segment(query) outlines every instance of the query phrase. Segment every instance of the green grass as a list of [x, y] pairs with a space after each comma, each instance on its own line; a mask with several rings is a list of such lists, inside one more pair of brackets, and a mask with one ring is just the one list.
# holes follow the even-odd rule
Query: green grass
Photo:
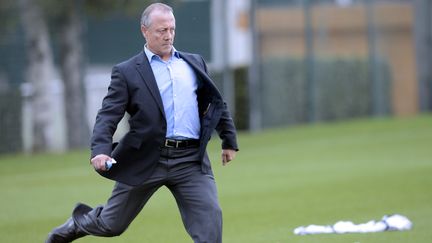
[[[432, 116], [423, 115], [417, 118], [358, 120], [348, 122], [274, 129], [254, 134], [242, 134], [238, 137], [241, 148], [236, 160], [226, 167], [222, 167], [219, 162], [219, 141], [215, 138], [209, 146], [224, 215], [224, 243], [339, 242], [432, 242]], [[0, 243], [42, 242], [53, 227], [62, 223], [69, 215], [75, 203], [81, 201], [94, 206], [105, 202], [110, 193], [113, 183], [97, 175], [88, 164], [88, 151], [79, 151], [65, 154], [21, 155], [0, 157]], [[182, 225], [174, 199], [165, 188], [161, 188], [149, 202], [142, 212], [122, 236], [111, 239], [88, 237], [76, 241], [83, 242], [191, 242]], [[340, 220], [350, 220], [356, 223], [363, 223], [393, 213], [403, 214], [413, 221], [414, 229], [404, 232], [382, 232], [384, 233], [295, 236], [292, 229], [302, 225], [317, 224], [332, 224]]]

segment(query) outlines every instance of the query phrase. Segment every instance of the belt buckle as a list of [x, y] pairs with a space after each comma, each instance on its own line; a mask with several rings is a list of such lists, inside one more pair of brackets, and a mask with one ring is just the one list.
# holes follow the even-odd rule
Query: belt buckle
[[[165, 141], [165, 147], [172, 148], [179, 148], [179, 146], [182, 141], [179, 140], [167, 139]], [[170, 145], [169, 142], [173, 142], [174, 144], [175, 145]]]
[[165, 147], [174, 147], [168, 144], [168, 143], [173, 140], [168, 139], [165, 139]]

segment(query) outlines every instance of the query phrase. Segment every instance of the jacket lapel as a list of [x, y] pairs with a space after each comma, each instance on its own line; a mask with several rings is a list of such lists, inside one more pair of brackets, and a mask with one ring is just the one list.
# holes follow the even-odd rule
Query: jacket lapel
[[150, 91], [151, 94], [155, 100], [159, 108], [159, 109], [163, 115], [165, 118], [165, 116], [162, 99], [159, 90], [152, 70], [149, 62], [144, 52], [141, 52], [141, 56], [138, 60], [136, 64], [136, 68], [143, 80], [145, 84]]
[[[199, 61], [190, 54], [179, 52], [180, 53], [180, 57], [184, 59], [192, 68], [196, 73], [198, 76], [202, 78], [201, 80], [206, 83], [206, 85], [210, 86], [212, 90], [218, 90], [217, 88], [211, 79], [205, 71], [203, 66], [202, 68], [201, 66], [206, 64], [200, 63], [199, 62]], [[222, 98], [218, 92], [216, 92], [216, 93], [221, 100]]]

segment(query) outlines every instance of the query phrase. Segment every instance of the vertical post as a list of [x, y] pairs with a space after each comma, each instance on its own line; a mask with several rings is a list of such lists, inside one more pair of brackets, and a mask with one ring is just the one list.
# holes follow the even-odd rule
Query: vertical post
[[250, 5], [249, 21], [252, 38], [251, 62], [250, 66], [248, 70], [248, 85], [249, 107], [249, 130], [253, 132], [261, 129], [262, 127], [261, 95], [260, 86], [260, 62], [261, 58], [258, 46], [259, 44], [259, 39], [257, 27], [256, 22], [256, 0], [251, 0]]
[[222, 0], [222, 24], [224, 32], [223, 35], [223, 46], [222, 50], [223, 54], [223, 66], [222, 81], [223, 79], [222, 89], [225, 101], [228, 103], [228, 106], [233, 117], [235, 117], [235, 86], [233, 74], [230, 63], [230, 31], [231, 27], [229, 26], [230, 22], [229, 20], [230, 16], [229, 11], [230, 10], [229, 6], [229, 0]]
[[307, 102], [307, 113], [309, 122], [316, 122], [316, 86], [314, 74], [315, 69], [314, 54], [314, 35], [313, 31], [312, 22], [311, 5], [310, 0], [304, 0], [303, 4], [305, 27], [304, 31], [305, 35], [305, 76], [306, 80]]
[[371, 85], [372, 107], [372, 116], [380, 116], [385, 113], [384, 102], [382, 102], [383, 96], [382, 84], [381, 79], [379, 75], [379, 66], [377, 55], [378, 51], [376, 46], [376, 42], [377, 34], [375, 26], [374, 9], [373, 0], [365, 0], [366, 6], [367, 32], [368, 49], [369, 65], [369, 76], [371, 80]]

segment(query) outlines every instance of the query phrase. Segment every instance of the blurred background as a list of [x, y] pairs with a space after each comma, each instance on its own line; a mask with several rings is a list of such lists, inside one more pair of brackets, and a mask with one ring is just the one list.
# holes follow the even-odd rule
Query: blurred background
[[[271, 127], [310, 123], [334, 121], [359, 117], [377, 117], [386, 116], [403, 117], [432, 111], [432, 2], [428, 0], [193, 0], [161, 1], [174, 7], [177, 26], [175, 46], [178, 50], [202, 54], [209, 65], [211, 75], [227, 101], [239, 130], [251, 132]], [[144, 44], [139, 25], [140, 14], [150, 1], [126, 0], [81, 0], [67, 1], [45, 0], [0, 0], [0, 144], [0, 154], [24, 152], [62, 152], [72, 149], [87, 148], [94, 120], [109, 83], [112, 66], [140, 52]], [[126, 122], [121, 123], [117, 137], [127, 129]]]

